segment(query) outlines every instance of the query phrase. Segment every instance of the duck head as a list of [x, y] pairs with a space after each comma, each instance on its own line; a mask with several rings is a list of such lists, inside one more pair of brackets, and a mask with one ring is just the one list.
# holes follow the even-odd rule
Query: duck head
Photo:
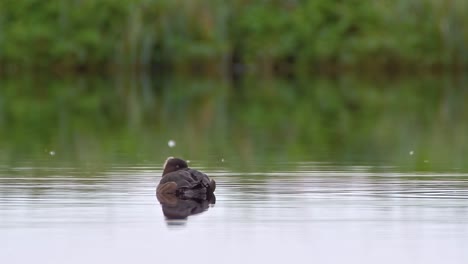
[[168, 173], [176, 171], [181, 169], [188, 168], [187, 162], [179, 158], [169, 157], [165, 162], [163, 172], [163, 176], [167, 174]]

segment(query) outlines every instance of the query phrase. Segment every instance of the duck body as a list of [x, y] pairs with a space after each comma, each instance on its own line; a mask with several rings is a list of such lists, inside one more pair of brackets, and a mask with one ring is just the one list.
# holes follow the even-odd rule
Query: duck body
[[166, 160], [162, 177], [157, 188], [157, 194], [172, 194], [182, 198], [186, 198], [209, 199], [209, 196], [212, 196], [216, 187], [216, 183], [205, 174], [197, 170], [189, 168], [186, 162], [181, 159], [171, 157]]

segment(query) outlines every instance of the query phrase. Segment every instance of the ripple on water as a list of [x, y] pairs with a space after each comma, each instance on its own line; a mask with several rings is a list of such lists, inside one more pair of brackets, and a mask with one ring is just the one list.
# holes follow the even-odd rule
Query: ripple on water
[[[99, 251], [89, 252], [104, 245], [117, 247], [107, 253], [118, 254], [133, 249], [132, 254], [154, 259], [151, 252], [156, 248], [169, 253], [172, 249], [168, 244], [180, 243], [180, 237], [196, 237], [199, 243], [209, 245], [222, 259], [230, 255], [228, 262], [234, 263], [236, 258], [228, 252], [241, 251], [253, 256], [260, 251], [263, 260], [274, 263], [283, 256], [281, 252], [293, 252], [297, 261], [309, 258], [307, 251], [314, 250], [321, 252], [328, 250], [341, 251], [353, 246], [353, 254], [363, 255], [371, 250], [390, 248], [398, 256], [408, 256], [416, 253], [408, 251], [416, 246], [426, 249], [435, 244], [439, 244], [438, 256], [445, 248], [447, 253], [458, 245], [468, 246], [468, 203], [468, 175], [447, 173], [402, 173], [389, 169], [384, 172], [376, 172], [365, 166], [334, 167], [330, 164], [314, 163], [300, 163], [283, 170], [251, 172], [230, 171], [226, 168], [208, 167], [202, 169], [217, 181], [216, 204], [205, 211], [174, 222], [166, 221], [155, 195], [155, 188], [161, 174], [160, 168], [141, 165], [120, 165], [96, 171], [81, 173], [79, 168], [33, 167], [1, 168], [0, 173], [0, 235], [8, 236], [10, 252], [23, 252], [25, 248], [31, 250], [37, 249], [38, 244], [28, 246], [25, 240], [43, 241], [42, 253], [51, 247], [61, 252], [71, 252], [72, 248], [80, 248], [94, 257], [105, 254]], [[457, 254], [464, 257], [466, 251], [464, 246]], [[420, 259], [435, 251], [430, 250], [420, 255]], [[400, 258], [388, 258], [400, 262]], [[142, 252], [139, 248], [149, 248]]]

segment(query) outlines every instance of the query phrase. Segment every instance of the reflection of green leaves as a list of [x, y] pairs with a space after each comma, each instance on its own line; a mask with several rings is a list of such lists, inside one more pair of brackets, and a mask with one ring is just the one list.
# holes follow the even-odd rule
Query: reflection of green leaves
[[[181, 156], [194, 160], [232, 160], [234, 164], [246, 164], [259, 161], [286, 162], [292, 160], [365, 163], [372, 165], [393, 165], [420, 170], [453, 169], [467, 169], [462, 157], [466, 155], [468, 110], [465, 106], [466, 96], [461, 88], [464, 83], [456, 83], [446, 78], [384, 79], [371, 81], [347, 76], [334, 80], [328, 79], [269, 80], [247, 79], [234, 88], [222, 80], [210, 79], [188, 79], [181, 76], [156, 81], [144, 76], [145, 82], [121, 76], [118, 82], [93, 77], [85, 78], [49, 79], [24, 76], [20, 79], [1, 80], [0, 102], [0, 156], [13, 158], [23, 155], [43, 156], [45, 149], [53, 149], [60, 153], [55, 159], [70, 162], [100, 161], [104, 164], [118, 161], [121, 154], [134, 161], [147, 160], [159, 162], [169, 155]], [[166, 147], [168, 139], [176, 140], [177, 148]]]

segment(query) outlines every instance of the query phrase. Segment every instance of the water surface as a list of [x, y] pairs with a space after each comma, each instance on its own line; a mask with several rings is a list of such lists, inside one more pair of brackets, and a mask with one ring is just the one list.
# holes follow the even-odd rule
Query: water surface
[[[268, 80], [246, 79], [236, 84], [224, 80], [171, 78], [167, 80], [155, 80], [144, 76], [135, 80], [95, 78], [38, 79], [27, 77], [0, 80], [0, 258], [1, 263], [271, 263], [465, 263], [468, 258], [468, 167], [465, 161], [468, 151], [467, 94], [464, 81], [447, 78], [359, 79], [345, 77], [336, 79]], [[181, 220], [166, 219], [155, 193], [164, 161], [167, 156], [179, 156], [190, 160], [190, 166], [201, 170], [217, 180], [216, 203], [212, 205], [185, 204], [187, 210], [198, 213]], [[175, 146], [167, 145], [173, 139]]]
[[95, 171], [93, 177], [84, 176], [78, 167], [47, 167], [47, 162], [41, 162], [41, 176], [34, 176], [34, 168], [27, 165], [0, 170], [0, 213], [1, 259], [3, 263], [27, 263], [33, 260], [37, 263], [108, 263], [189, 261], [203, 264], [209, 259], [225, 263], [254, 262], [312, 261], [322, 263], [461, 263], [468, 258], [468, 208], [466, 202], [468, 195], [468, 175], [463, 173], [402, 173], [390, 168], [376, 172], [365, 166], [346, 166], [309, 162], [284, 163], [283, 170], [238, 172], [219, 166], [202, 166], [202, 162], [194, 164], [218, 181], [216, 204], [203, 213], [190, 216], [185, 220], [167, 220], [155, 195], [155, 186], [161, 173], [160, 167], [141, 164], [121, 166], [117, 164], [107, 170]]

